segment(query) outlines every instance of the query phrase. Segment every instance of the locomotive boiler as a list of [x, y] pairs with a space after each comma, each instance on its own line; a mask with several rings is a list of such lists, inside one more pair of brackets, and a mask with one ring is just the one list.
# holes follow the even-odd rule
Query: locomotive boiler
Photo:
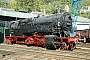
[[[47, 48], [51, 48], [58, 49], [56, 48], [66, 49], [70, 49], [72, 50], [74, 48], [74, 44], [73, 43], [75, 38], [74, 37], [70, 37], [70, 35], [72, 28], [72, 22], [71, 15], [69, 13], [65, 12], [66, 13], [60, 13], [47, 16], [37, 17], [27, 19], [12, 21], [9, 23], [9, 32], [10, 36], [6, 36], [6, 41], [11, 44], [14, 43], [23, 43], [29, 45], [40, 45]], [[73, 45], [73, 48], [72, 47]]]
[[72, 26], [72, 22], [71, 15], [68, 13], [61, 14], [63, 13], [59, 14], [56, 14], [48, 16], [44, 16], [37, 18], [23, 19], [24, 20], [11, 21], [9, 25], [9, 29], [11, 34], [14, 34], [15, 36], [18, 35], [16, 36], [23, 35], [29, 35], [34, 32], [37, 31], [35, 32], [40, 32], [50, 34], [58, 35], [59, 37], [60, 33], [62, 35], [61, 33], [65, 31], [67, 35], [70, 35], [71, 30]]

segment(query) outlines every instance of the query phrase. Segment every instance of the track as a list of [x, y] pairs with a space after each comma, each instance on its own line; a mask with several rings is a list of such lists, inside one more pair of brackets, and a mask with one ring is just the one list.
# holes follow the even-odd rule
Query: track
[[[25, 45], [21, 46], [23, 45], [18, 45], [16, 44], [12, 45], [4, 44], [0, 44], [0, 49], [1, 53], [0, 51], [1, 58], [2, 60], [6, 59], [10, 59], [17, 60], [24, 59], [31, 60], [29, 59], [34, 60], [66, 60], [64, 59], [71, 60], [77, 60], [75, 59], [80, 60], [80, 59], [85, 60], [89, 60], [90, 58], [90, 49], [84, 49], [78, 48], [73, 51], [68, 51], [62, 50], [64, 51], [60, 50], [47, 50], [43, 48], [39, 47], [32, 47], [34, 46], [28, 47]], [[76, 45], [80, 47], [80, 44]]]
[[90, 48], [90, 43], [80, 43], [76, 45], [79, 47], [81, 47]]

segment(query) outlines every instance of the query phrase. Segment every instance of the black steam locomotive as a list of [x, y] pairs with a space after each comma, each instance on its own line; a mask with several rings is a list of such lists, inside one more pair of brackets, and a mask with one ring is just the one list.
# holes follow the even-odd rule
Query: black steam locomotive
[[35, 17], [27, 19], [18, 20], [14, 21], [11, 21], [9, 24], [9, 34], [10, 34], [9, 36], [5, 36], [7, 43], [13, 44], [14, 43], [19, 44], [23, 43], [24, 44], [30, 45], [34, 44], [32, 45], [42, 46], [48, 48], [52, 48], [56, 49], [58, 48], [65, 49], [69, 50], [68, 49], [72, 50], [74, 48], [75, 44], [74, 43], [74, 39], [77, 37], [70, 37], [70, 35], [72, 28], [72, 22], [71, 15], [69, 13], [65, 12], [66, 13], [60, 13], [47, 16]]
[[11, 21], [9, 24], [9, 33], [12, 35], [16, 36], [20, 36], [24, 35], [28, 36], [32, 35], [35, 31], [41, 33], [46, 33], [48, 36], [48, 34], [51, 35], [64, 36], [63, 32], [64, 34], [65, 32], [66, 36], [70, 36], [71, 31], [72, 27], [72, 22], [71, 15], [69, 13], [65, 12], [66, 13], [60, 13], [47, 16], [38, 17], [34, 18], [25, 19], [21, 20]]

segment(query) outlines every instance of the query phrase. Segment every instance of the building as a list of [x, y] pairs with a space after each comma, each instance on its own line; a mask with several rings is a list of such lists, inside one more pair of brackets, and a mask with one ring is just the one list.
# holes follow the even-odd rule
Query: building
[[90, 19], [79, 16], [78, 17], [78, 18], [76, 22], [76, 25], [75, 28], [76, 26], [75, 30], [79, 30], [90, 29]]
[[28, 13], [24, 13], [20, 11], [21, 12], [17, 12], [12, 9], [4, 8], [0, 8], [0, 43], [4, 42], [5, 31], [8, 27], [9, 22], [12, 21], [20, 19], [24, 19], [33, 17], [37, 17], [37, 15]]

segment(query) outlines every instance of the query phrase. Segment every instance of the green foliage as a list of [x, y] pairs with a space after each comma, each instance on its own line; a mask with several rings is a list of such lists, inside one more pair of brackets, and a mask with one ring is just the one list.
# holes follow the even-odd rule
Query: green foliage
[[90, 0], [82, 0], [82, 6], [90, 6]]
[[9, 0], [9, 1], [6, 5], [7, 8], [16, 9], [17, 5], [17, 2], [14, 0]]
[[2, 3], [1, 2], [3, 1], [0, 0], [0, 8], [1, 6]]
[[40, 5], [44, 4], [43, 3], [42, 0], [16, 0], [17, 2], [17, 9], [15, 10], [20, 9], [25, 9], [29, 11], [29, 12], [34, 11], [40, 11]]
[[45, 4], [40, 6], [40, 9], [45, 9], [46, 11], [46, 13], [51, 14], [56, 12], [54, 11], [58, 8], [62, 10], [64, 9], [65, 5], [60, 3], [62, 2], [60, 1], [54, 1], [51, 3]]
[[85, 12], [87, 13], [81, 13], [80, 16], [87, 18], [89, 18], [90, 20], [90, 12]]
[[[45, 8], [46, 13], [50, 14], [55, 13], [55, 11], [58, 7], [62, 12], [64, 9], [66, 4], [68, 4], [70, 8], [72, 7], [72, 3], [71, 0], [9, 0], [9, 2], [5, 3], [5, 6], [3, 7], [14, 9], [17, 11], [20, 9], [24, 9], [29, 11], [27, 12], [38, 11], [43, 11]], [[85, 7], [90, 5], [90, 4], [89, 0], [82, 0], [82, 7], [83, 7], [87, 8]], [[89, 18], [90, 18], [90, 12], [86, 13], [83, 13], [79, 15]], [[0, 0], [0, 7], [2, 4], [2, 0]]]

